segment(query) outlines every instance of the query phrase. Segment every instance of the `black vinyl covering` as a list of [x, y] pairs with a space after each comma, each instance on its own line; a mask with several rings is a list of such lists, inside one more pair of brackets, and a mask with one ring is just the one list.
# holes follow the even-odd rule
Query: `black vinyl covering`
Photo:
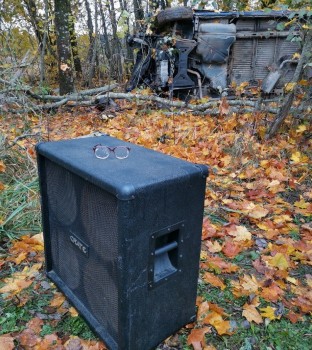
[[[203, 208], [207, 170], [206, 166], [194, 164], [107, 136], [102, 136], [55, 142], [41, 143], [37, 147], [47, 274], [58, 286], [111, 350], [146, 350], [154, 348], [163, 340], [187, 323], [194, 320], [199, 262]], [[106, 160], [96, 159], [92, 149], [98, 143], [112, 147], [126, 146], [131, 148], [129, 158], [121, 160], [116, 159], [112, 153]]]

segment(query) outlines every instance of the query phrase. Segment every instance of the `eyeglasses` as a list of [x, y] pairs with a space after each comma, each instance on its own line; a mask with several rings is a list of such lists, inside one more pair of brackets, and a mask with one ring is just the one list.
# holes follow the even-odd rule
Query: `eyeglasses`
[[130, 151], [130, 147], [122, 146], [111, 147], [100, 145], [102, 144], [98, 144], [93, 147], [93, 150], [96, 157], [97, 158], [101, 159], [105, 159], [109, 157], [111, 151], [112, 152], [113, 152], [116, 158], [119, 159], [126, 159], [129, 155]]

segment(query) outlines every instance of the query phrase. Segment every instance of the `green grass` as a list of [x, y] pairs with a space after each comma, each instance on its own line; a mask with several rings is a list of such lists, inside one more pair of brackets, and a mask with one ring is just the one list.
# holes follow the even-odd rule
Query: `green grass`
[[41, 229], [41, 220], [39, 200], [37, 173], [36, 167], [34, 161], [27, 157], [22, 153], [18, 151], [10, 149], [6, 150], [2, 149], [0, 155], [2, 160], [6, 166], [6, 171], [1, 177], [1, 182], [5, 185], [5, 189], [1, 191], [0, 204], [0, 243], [4, 239], [15, 239], [24, 234], [38, 233]]
[[207, 343], [214, 345], [219, 350], [270, 350], [311, 350], [311, 336], [312, 328], [311, 324], [308, 320], [294, 324], [287, 320], [283, 319], [281, 320], [272, 322], [266, 325], [255, 325], [253, 324], [247, 329], [239, 327], [233, 335], [229, 336], [222, 336], [222, 337], [212, 333], [207, 334], [206, 337]]

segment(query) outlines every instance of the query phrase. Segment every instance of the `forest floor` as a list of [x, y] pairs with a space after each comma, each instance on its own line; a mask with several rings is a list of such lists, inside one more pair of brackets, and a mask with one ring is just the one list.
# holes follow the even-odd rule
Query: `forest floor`
[[53, 284], [45, 277], [44, 268], [43, 240], [41, 232], [39, 199], [34, 146], [40, 140], [58, 140], [82, 136], [97, 131], [193, 162], [207, 164], [210, 168], [206, 191], [197, 304], [197, 322], [188, 325], [159, 345], [159, 349], [229, 350], [300, 350], [311, 349], [312, 337], [311, 315], [312, 307], [312, 276], [311, 265], [312, 243], [312, 126], [305, 122], [288, 120], [279, 134], [269, 142], [263, 139], [271, 117], [260, 112], [225, 114], [215, 117], [208, 115], [197, 116], [186, 111], [176, 114], [157, 109], [152, 104], [118, 101], [121, 110], [112, 116], [95, 108], [76, 108], [64, 107], [55, 114], [43, 115], [4, 116], [0, 125], [0, 171], [2, 175], [0, 186], [2, 200], [0, 216], [0, 350], [22, 349], [31, 350], [62, 349], [75, 350], [88, 349], [97, 350], [105, 348]]

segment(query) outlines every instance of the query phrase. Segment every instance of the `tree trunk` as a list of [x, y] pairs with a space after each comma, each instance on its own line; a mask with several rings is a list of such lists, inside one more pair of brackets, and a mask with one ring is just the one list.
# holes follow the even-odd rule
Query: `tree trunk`
[[109, 41], [107, 27], [105, 16], [105, 15], [102, 2], [100, 0], [99, 7], [101, 16], [102, 24], [104, 35], [104, 48], [105, 54], [108, 60], [110, 60], [112, 56], [111, 51], [110, 43]]
[[43, 34], [42, 30], [40, 30], [39, 20], [37, 8], [36, 3], [34, 0], [24, 0], [24, 3], [26, 7], [30, 20], [31, 23], [34, 29], [35, 34], [39, 44], [39, 47], [42, 47], [43, 38]]
[[89, 49], [88, 53], [89, 69], [88, 73], [87, 84], [89, 84], [92, 79], [94, 75], [94, 70], [95, 72], [94, 66], [91, 66], [95, 64], [92, 61], [94, 56], [95, 50], [95, 36], [92, 18], [92, 14], [89, 2], [90, 1], [86, 0], [84, 1], [87, 14], [87, 22], [89, 38]]
[[91, 87], [93, 86], [93, 79], [95, 75], [95, 67], [97, 52], [97, 45], [98, 23], [98, 5], [97, 0], [95, 0], [94, 2], [95, 12], [95, 16], [94, 14], [95, 20], [95, 34], [93, 37], [93, 41], [92, 50], [90, 53], [91, 57], [90, 58], [90, 64], [88, 78], [88, 86]]
[[48, 20], [49, 16], [48, 9], [48, 0], [44, 0], [44, 27], [43, 25], [44, 32], [43, 37], [41, 50], [40, 55], [40, 85], [42, 86], [45, 80], [45, 58], [47, 42], [48, 30]]
[[294, 99], [298, 88], [298, 83], [301, 78], [303, 71], [304, 66], [308, 63], [309, 58], [311, 57], [312, 45], [312, 30], [309, 30], [305, 36], [304, 43], [301, 55], [294, 74], [292, 82], [296, 84], [292, 91], [286, 96], [280, 109], [274, 120], [271, 125], [267, 133], [265, 138], [268, 139], [272, 138], [276, 133], [288, 115]]
[[75, 29], [74, 17], [71, 8], [70, 11], [69, 30], [70, 35], [71, 47], [74, 65], [75, 71], [78, 74], [76, 75], [81, 75], [82, 71], [81, 61], [79, 56], [78, 53], [78, 45], [77, 38], [76, 34]]
[[144, 13], [142, 5], [142, 1], [140, 0], [133, 0], [134, 13], [136, 25], [137, 28], [140, 21], [144, 19]]
[[117, 33], [117, 26], [116, 13], [115, 9], [114, 0], [110, 0], [107, 4], [110, 18], [112, 27], [113, 37], [113, 61], [111, 65], [116, 67], [117, 68], [115, 71], [117, 80], [121, 81], [123, 74], [122, 59], [122, 55], [121, 48], [119, 40]]
[[57, 50], [58, 55], [59, 77], [59, 81], [60, 95], [64, 95], [70, 93], [74, 91], [73, 75], [71, 49], [69, 27], [70, 5], [70, 0], [54, 0], [55, 10], [55, 22]]

